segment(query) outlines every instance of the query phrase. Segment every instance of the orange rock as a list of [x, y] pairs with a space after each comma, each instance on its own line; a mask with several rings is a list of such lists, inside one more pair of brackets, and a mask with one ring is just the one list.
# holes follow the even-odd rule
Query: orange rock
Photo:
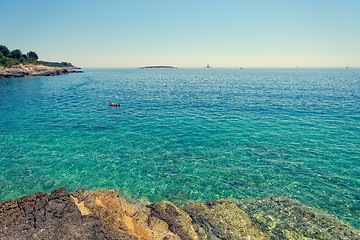
[[85, 215], [92, 214], [97, 215], [100, 217], [104, 224], [115, 230], [122, 230], [132, 234], [140, 239], [148, 240], [157, 239], [181, 239], [170, 231], [167, 223], [162, 220], [152, 216], [150, 208], [140, 204], [136, 205], [128, 202], [119, 196], [117, 192], [113, 190], [98, 190], [93, 192], [89, 192], [84, 190], [80, 190], [72, 194], [72, 198], [82, 214]]

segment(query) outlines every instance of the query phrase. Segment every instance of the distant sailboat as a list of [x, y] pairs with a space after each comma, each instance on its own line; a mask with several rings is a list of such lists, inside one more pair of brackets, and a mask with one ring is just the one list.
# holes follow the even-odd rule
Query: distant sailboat
[[348, 64], [346, 67], [347, 68], [349, 68]]
[[206, 68], [211, 68], [209, 64], [207, 64]]

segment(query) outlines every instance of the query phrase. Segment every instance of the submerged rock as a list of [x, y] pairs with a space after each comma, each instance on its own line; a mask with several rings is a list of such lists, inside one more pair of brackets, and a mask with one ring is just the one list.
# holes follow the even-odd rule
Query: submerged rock
[[197, 225], [198, 233], [204, 239], [209, 239], [211, 236], [214, 239], [264, 239], [269, 239], [250, 219], [248, 215], [241, 209], [237, 206], [236, 201], [228, 200], [219, 200], [205, 203], [201, 202], [195, 202], [185, 206], [184, 208], [190, 215], [195, 225]]
[[239, 206], [249, 215], [253, 222], [273, 239], [360, 239], [360, 231], [350, 226], [330, 215], [304, 205], [295, 200], [280, 196], [272, 196], [261, 199], [252, 199], [239, 202]]
[[190, 202], [183, 206], [177, 206], [171, 202], [165, 201], [147, 205], [137, 202], [131, 203], [120, 197], [115, 190], [100, 190], [94, 191], [80, 190], [70, 194], [64, 188], [60, 188], [50, 194], [38, 193], [11, 201], [0, 203], [0, 239], [159, 239], [177, 240], [182, 239], [305, 239], [360, 239], [359, 231], [329, 215], [321, 213], [296, 201], [282, 197], [273, 197], [243, 201], [235, 200], [221, 200], [206, 202]]

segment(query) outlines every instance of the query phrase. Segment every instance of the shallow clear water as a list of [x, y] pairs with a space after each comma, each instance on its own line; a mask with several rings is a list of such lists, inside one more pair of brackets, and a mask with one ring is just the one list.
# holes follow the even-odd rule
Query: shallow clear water
[[[0, 79], [0, 200], [5, 200], [40, 191], [48, 192], [63, 185], [72, 191], [77, 189], [116, 188], [123, 195], [155, 201], [166, 199], [178, 201], [215, 199], [232, 197], [239, 198], [259, 197], [274, 194], [289, 196], [313, 207], [324, 210], [360, 228], [360, 213], [360, 69], [146, 69], [87, 69], [84, 74], [74, 74], [51, 77], [37, 77], [18, 79]], [[120, 108], [106, 106], [110, 102], [118, 102], [122, 104]]]

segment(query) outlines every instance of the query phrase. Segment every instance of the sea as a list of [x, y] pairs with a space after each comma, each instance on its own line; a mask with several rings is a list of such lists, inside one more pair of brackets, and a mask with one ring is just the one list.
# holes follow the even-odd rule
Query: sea
[[[360, 68], [319, 69], [191, 68], [158, 69], [121, 68], [117, 69], [84, 69], [84, 73], [66, 75], [0, 79], [0, 201], [9, 200], [37, 192], [49, 192], [64, 185], [70, 192], [83, 188], [91, 190], [102, 188], [118, 190], [122, 196], [151, 202], [165, 200], [183, 202], [194, 200], [204, 201], [225, 198], [247, 199], [278, 195], [289, 197], [314, 208], [331, 214], [360, 229]], [[120, 103], [121, 107], [109, 107], [109, 102]]]

